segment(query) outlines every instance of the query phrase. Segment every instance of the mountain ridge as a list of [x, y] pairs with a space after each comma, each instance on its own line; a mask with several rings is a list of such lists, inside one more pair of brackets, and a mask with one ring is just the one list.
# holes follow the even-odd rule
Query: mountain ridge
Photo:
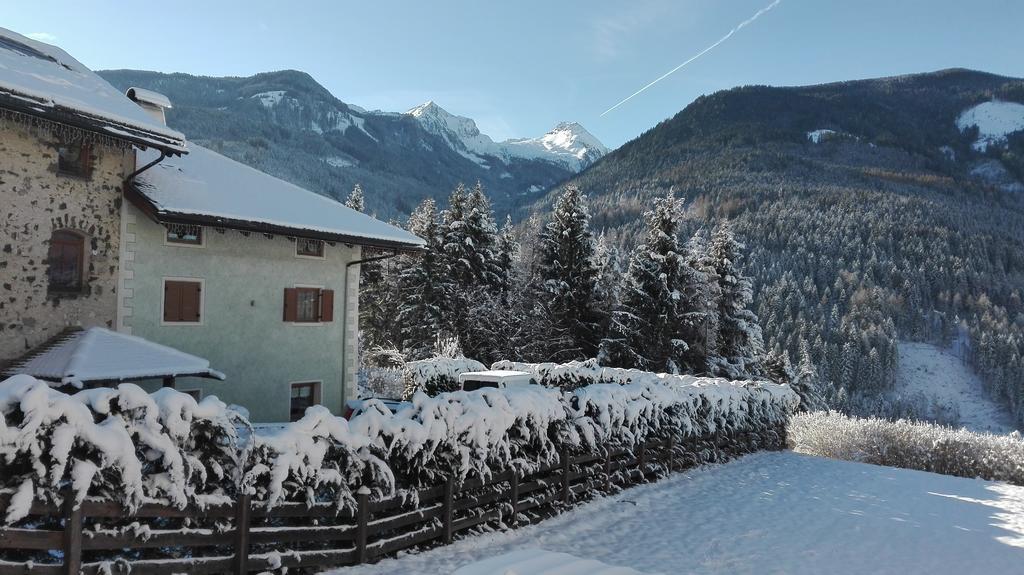
[[[311, 190], [341, 200], [357, 182], [365, 187], [368, 211], [386, 219], [401, 219], [428, 196], [442, 203], [457, 184], [481, 181], [500, 215], [517, 209], [545, 190], [562, 182], [608, 151], [585, 128], [561, 138], [544, 136], [499, 143], [480, 133], [473, 120], [449, 113], [434, 105], [446, 117], [460, 119], [462, 132], [454, 135], [444, 126], [430, 124], [408, 113], [372, 111], [342, 101], [304, 72], [293, 70], [260, 73], [244, 77], [216, 77], [134, 70], [106, 70], [97, 72], [122, 91], [133, 85], [166, 94], [175, 106], [167, 111], [167, 122], [204, 146]], [[477, 146], [467, 146], [466, 138], [478, 138]]]

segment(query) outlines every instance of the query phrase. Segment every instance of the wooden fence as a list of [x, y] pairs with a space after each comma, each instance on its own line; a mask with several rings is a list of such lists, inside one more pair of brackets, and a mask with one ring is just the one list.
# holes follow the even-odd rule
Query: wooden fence
[[[449, 544], [459, 532], [488, 523], [513, 526], [525, 517], [530, 520], [552, 515], [595, 494], [646, 481], [654, 475], [692, 464], [693, 444], [682, 450], [670, 442], [648, 443], [633, 451], [615, 450], [572, 457], [564, 452], [558, 463], [521, 478], [509, 470], [484, 480], [451, 481], [417, 491], [418, 499], [398, 496], [372, 501], [364, 489], [357, 495], [356, 510], [339, 513], [334, 504], [319, 504], [311, 507], [295, 502], [268, 507], [243, 495], [234, 504], [182, 509], [160, 505], [145, 505], [131, 513], [117, 504], [87, 500], [76, 508], [33, 505], [30, 515], [41, 525], [62, 525], [62, 529], [0, 528], [0, 550], [47, 551], [63, 563], [0, 561], [0, 574], [131, 573], [135, 575], [183, 573], [244, 573], [281, 568], [323, 568], [372, 562], [397, 551], [430, 544]], [[89, 520], [140, 521], [191, 517], [231, 522], [228, 528], [149, 529], [139, 534], [116, 530], [82, 530]], [[157, 549], [165, 556], [170, 549], [172, 558], [143, 558]], [[123, 559], [99, 561], [97, 552]], [[10, 501], [0, 495], [0, 510]], [[722, 438], [706, 438], [717, 444]]]

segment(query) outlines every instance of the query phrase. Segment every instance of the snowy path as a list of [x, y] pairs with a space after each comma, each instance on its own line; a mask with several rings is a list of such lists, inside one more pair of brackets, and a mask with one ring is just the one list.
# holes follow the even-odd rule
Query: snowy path
[[448, 574], [470, 563], [512, 551], [533, 548], [561, 552], [650, 573], [742, 574], [747, 573], [897, 573], [901, 575], [955, 573], [1020, 574], [1024, 568], [1024, 487], [832, 460], [784, 452], [755, 454], [728, 464], [700, 469], [587, 504], [567, 514], [516, 531], [472, 537], [451, 546], [383, 561], [377, 565], [337, 570], [334, 575], [407, 574]]
[[989, 398], [980, 381], [970, 368], [962, 363], [956, 356], [933, 345], [922, 343], [900, 342], [899, 347], [900, 360], [896, 393], [908, 396], [921, 392], [929, 396], [934, 396], [943, 402], [959, 406], [961, 426], [972, 431], [999, 433], [1009, 433], [1015, 429], [1011, 418], [1005, 409]]

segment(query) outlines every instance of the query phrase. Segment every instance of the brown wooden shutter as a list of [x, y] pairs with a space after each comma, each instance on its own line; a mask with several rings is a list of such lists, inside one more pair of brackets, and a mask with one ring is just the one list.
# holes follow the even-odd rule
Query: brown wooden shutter
[[165, 288], [163, 318], [164, 322], [175, 322], [180, 321], [181, 313], [181, 282], [171, 281], [165, 281]]
[[200, 322], [201, 283], [197, 282], [182, 282], [181, 295], [181, 302], [180, 321], [187, 322]]
[[289, 322], [293, 322], [297, 321], [298, 297], [298, 289], [294, 288], [285, 288], [284, 293], [283, 321]]
[[334, 291], [325, 289], [320, 292], [320, 303], [321, 307], [320, 318], [321, 322], [333, 322], [334, 295]]

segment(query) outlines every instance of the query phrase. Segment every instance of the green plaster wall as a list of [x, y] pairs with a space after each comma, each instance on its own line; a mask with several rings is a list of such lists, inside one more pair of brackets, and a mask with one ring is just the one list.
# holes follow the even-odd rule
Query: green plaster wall
[[[359, 258], [361, 249], [343, 244], [325, 245], [325, 259], [295, 257], [295, 243], [284, 236], [244, 235], [236, 231], [205, 228], [205, 247], [187, 247], [164, 244], [164, 227], [148, 219], [133, 206], [127, 206], [125, 258], [130, 261], [124, 282], [120, 326], [122, 330], [209, 359], [212, 367], [227, 374], [226, 382], [183, 377], [176, 382], [179, 390], [200, 388], [205, 396], [212, 394], [227, 402], [246, 406], [254, 422], [288, 421], [291, 382], [321, 381], [321, 403], [340, 415], [346, 395], [346, 323], [354, 309], [346, 303], [345, 264]], [[163, 278], [199, 278], [205, 281], [202, 325], [162, 325]], [[334, 321], [320, 324], [293, 324], [282, 321], [283, 289], [296, 286], [316, 286], [335, 290]], [[353, 279], [357, 282], [359, 266], [352, 266]]]

